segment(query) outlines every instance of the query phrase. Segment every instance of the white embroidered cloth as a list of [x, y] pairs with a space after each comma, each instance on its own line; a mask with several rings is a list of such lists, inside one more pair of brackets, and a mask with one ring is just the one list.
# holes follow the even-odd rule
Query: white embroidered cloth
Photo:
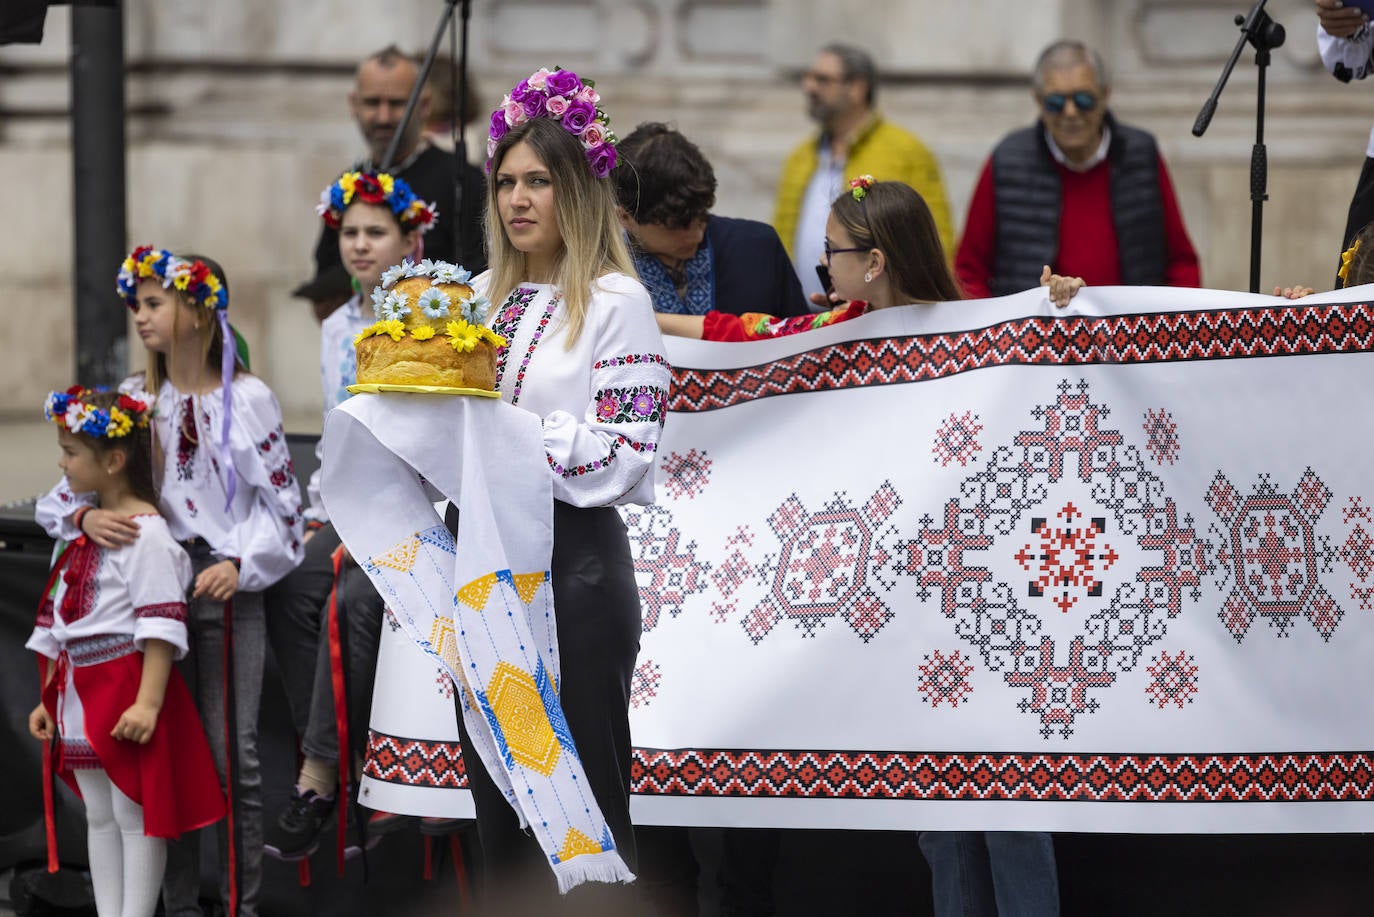
[[1053, 311], [1039, 290], [997, 300], [894, 309], [784, 339], [738, 345], [669, 340], [674, 382], [657, 475], [658, 504], [625, 510], [641, 592], [645, 627], [632, 698], [635, 822], [806, 827], [1182, 832], [1369, 831], [1374, 823], [1374, 481], [1369, 443], [1374, 423], [1374, 312], [1361, 288], [1296, 301], [1200, 289], [1084, 289], [1067, 310]]
[[[559, 671], [553, 599], [548, 572], [552, 549], [552, 488], [539, 417], [498, 400], [411, 394], [359, 394], [329, 413], [324, 430], [322, 490], [325, 506], [343, 541], [380, 591], [401, 631], [433, 661], [440, 663], [461, 691], [465, 721], [487, 770], [544, 849], [562, 892], [584, 881], [628, 881], [633, 879], [593, 798], [557, 698]], [[376, 706], [394, 701], [434, 711], [432, 678], [425, 697], [401, 698], [380, 688], [392, 671], [379, 668], [372, 722], [398, 720]], [[434, 507], [427, 483], [462, 509], [456, 545]], [[417, 737], [426, 739], [453, 727], [451, 713]], [[389, 644], [382, 655], [393, 662], [402, 659]], [[383, 806], [366, 786], [368, 805]], [[419, 814], [448, 814], [434, 809]]]

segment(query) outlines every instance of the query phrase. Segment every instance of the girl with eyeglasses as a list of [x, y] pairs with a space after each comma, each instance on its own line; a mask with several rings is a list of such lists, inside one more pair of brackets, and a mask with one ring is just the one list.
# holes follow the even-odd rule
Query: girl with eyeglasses
[[[739, 316], [713, 311], [701, 316], [657, 314], [660, 330], [667, 334], [716, 341], [750, 341], [785, 336], [856, 318], [871, 311], [900, 305], [937, 303], [964, 298], [951, 272], [930, 209], [916, 191], [902, 182], [875, 182], [871, 176], [860, 176], [834, 201], [827, 221], [823, 265], [832, 285], [829, 299], [832, 309], [815, 315], [785, 318], [750, 312]], [[1079, 278], [1055, 276], [1046, 265], [1041, 280], [1056, 306], [1065, 306], [1084, 282]]]

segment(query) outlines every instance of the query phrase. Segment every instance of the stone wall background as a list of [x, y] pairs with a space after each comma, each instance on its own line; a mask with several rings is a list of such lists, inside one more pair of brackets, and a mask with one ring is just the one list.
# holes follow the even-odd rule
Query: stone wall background
[[[1249, 6], [1240, 0], [858, 0], [825, 4], [800, 0], [475, 0], [470, 59], [485, 112], [514, 81], [541, 65], [559, 64], [594, 77], [621, 134], [643, 120], [672, 120], [712, 158], [720, 184], [717, 212], [768, 220], [779, 163], [809, 129], [795, 78], [821, 43], [838, 37], [871, 47], [885, 73], [878, 103], [887, 116], [920, 135], [941, 160], [958, 229], [978, 170], [998, 137], [1034, 118], [1027, 74], [1039, 49], [1058, 36], [1082, 38], [1102, 50], [1111, 70], [1115, 113], [1157, 134], [1174, 178], [1208, 287], [1243, 289], [1248, 285], [1250, 213], [1248, 174], [1255, 115], [1254, 53], [1244, 52], [1205, 138], [1191, 137], [1191, 125], [1239, 34], [1230, 18]], [[412, 50], [427, 45], [443, 5], [437, 0], [391, 0], [384, 22], [376, 6], [313, 0], [126, 0], [129, 240], [208, 252], [223, 262], [232, 280], [234, 321], [250, 342], [256, 371], [276, 390], [293, 429], [318, 429], [317, 332], [308, 307], [288, 292], [310, 274], [317, 192], [362, 149], [345, 100], [357, 59], [391, 41]], [[73, 382], [68, 9], [54, 7], [41, 45], [0, 48], [0, 174], [7, 176], [0, 278], [5, 330], [0, 339], [0, 415], [32, 415], [46, 391]], [[1270, 168], [1262, 284], [1330, 286], [1348, 204], [1374, 117], [1374, 87], [1340, 85], [1319, 66], [1311, 0], [1270, 0], [1269, 11], [1289, 32], [1269, 71], [1266, 131]], [[469, 149], [483, 151], [485, 135], [470, 129]]]

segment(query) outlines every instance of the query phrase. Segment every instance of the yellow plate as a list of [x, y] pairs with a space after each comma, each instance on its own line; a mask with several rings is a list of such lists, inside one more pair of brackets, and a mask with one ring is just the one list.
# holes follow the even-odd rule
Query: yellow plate
[[471, 388], [400, 384], [369, 383], [351, 385], [346, 388], [349, 393], [373, 393], [396, 392], [448, 395], [467, 395], [491, 398], [500, 398], [500, 392]]

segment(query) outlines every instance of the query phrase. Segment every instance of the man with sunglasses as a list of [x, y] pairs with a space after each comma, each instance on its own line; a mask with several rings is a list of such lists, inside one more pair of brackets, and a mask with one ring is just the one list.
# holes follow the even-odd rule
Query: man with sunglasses
[[969, 298], [1004, 295], [1036, 286], [1046, 265], [1056, 274], [1081, 277], [1090, 285], [1143, 285], [1200, 286], [1200, 271], [1165, 164], [1152, 135], [1116, 121], [1108, 110], [1109, 86], [1100, 56], [1078, 41], [1057, 41], [1041, 53], [1034, 74], [1034, 95], [1041, 114], [1038, 124], [1011, 133], [997, 145], [983, 170], [971, 200], [964, 233], [954, 265]]
[[902, 181], [916, 190], [929, 205], [946, 252], [951, 250], [953, 239], [952, 224], [938, 161], [917, 137], [883, 118], [874, 108], [878, 76], [872, 57], [857, 46], [835, 43], [824, 46], [801, 79], [808, 114], [821, 130], [797, 146], [787, 157], [780, 180], [773, 225], [790, 255], [807, 298], [824, 293], [815, 270], [821, 256], [826, 221], [833, 199], [856, 177], [865, 173], [879, 180]]

